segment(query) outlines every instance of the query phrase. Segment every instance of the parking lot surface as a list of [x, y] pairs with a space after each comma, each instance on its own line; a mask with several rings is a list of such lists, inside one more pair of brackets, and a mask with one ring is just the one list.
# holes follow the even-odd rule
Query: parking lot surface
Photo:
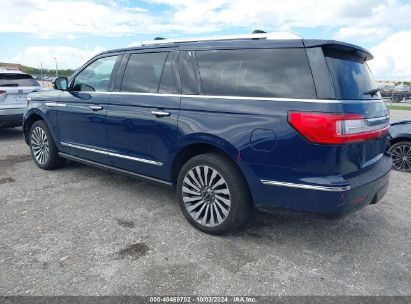
[[[245, 229], [232, 235], [221, 237], [210, 236], [197, 231], [186, 222], [176, 202], [174, 193], [168, 188], [71, 162], [63, 169], [54, 171], [41, 171], [32, 161], [19, 129], [0, 130], [0, 295], [249, 295], [410, 295], [411, 277], [410, 265], [411, 239], [411, 175], [393, 171], [388, 193], [378, 205], [369, 206], [354, 214], [340, 220], [328, 220], [306, 215], [285, 213], [255, 214]], [[391, 111], [394, 120], [410, 117], [411, 111]]]

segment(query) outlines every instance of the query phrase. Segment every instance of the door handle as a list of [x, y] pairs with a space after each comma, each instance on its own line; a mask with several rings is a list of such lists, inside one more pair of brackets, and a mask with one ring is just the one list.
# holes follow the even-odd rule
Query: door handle
[[94, 105], [90, 105], [89, 108], [94, 111], [99, 111], [103, 109], [103, 107], [102, 106]]
[[169, 112], [161, 111], [152, 111], [151, 113], [152, 115], [157, 117], [159, 118], [163, 117], [167, 117], [171, 115]]

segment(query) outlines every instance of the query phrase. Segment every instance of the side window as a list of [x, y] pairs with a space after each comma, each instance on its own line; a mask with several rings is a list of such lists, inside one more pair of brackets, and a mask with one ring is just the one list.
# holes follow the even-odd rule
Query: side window
[[130, 55], [127, 66], [125, 71], [121, 88], [122, 92], [157, 93], [158, 91], [160, 79], [163, 71], [163, 67], [169, 52], [163, 52], [161, 53], [142, 53]]
[[199, 81], [199, 77], [197, 63], [195, 53], [194, 51], [180, 51], [180, 67], [181, 79], [182, 93], [190, 95], [196, 95], [200, 93]]
[[170, 52], [165, 63], [160, 83], [159, 89], [159, 93], [168, 94], [179, 94], [180, 92], [179, 75], [177, 66], [178, 52]]
[[317, 98], [313, 80], [306, 53], [304, 49], [296, 49], [251, 49], [229, 50], [197, 51], [196, 53], [202, 87], [202, 93], [208, 95], [264, 97], [301, 98]]
[[76, 77], [72, 86], [72, 90], [77, 91], [105, 92], [108, 91], [111, 78], [114, 67], [119, 56], [112, 56], [98, 59], [92, 63], [80, 72]]

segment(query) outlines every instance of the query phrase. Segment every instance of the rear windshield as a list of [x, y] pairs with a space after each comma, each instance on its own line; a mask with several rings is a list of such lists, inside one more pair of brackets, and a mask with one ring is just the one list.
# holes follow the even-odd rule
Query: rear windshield
[[357, 100], [366, 99], [378, 99], [382, 97], [379, 92], [372, 94], [364, 94], [365, 92], [378, 88], [374, 80], [369, 68], [364, 59], [356, 55], [345, 52], [332, 49], [324, 49], [325, 57], [332, 77], [335, 93], [337, 99], [353, 99]]
[[196, 54], [201, 85], [202, 94], [209, 95], [236, 96], [257, 97], [304, 98], [310, 99], [317, 98], [312, 76], [305, 49], [251, 49], [229, 50], [196, 51]]
[[0, 74], [0, 86], [7, 87], [15, 87], [40, 86], [40, 85], [36, 80], [32, 78], [32, 76], [25, 74], [18, 74], [7, 73], [3, 74]]

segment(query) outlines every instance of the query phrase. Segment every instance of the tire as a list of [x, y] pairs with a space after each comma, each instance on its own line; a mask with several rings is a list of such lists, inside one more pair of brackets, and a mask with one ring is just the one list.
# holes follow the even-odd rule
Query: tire
[[395, 103], [400, 103], [401, 99], [402, 100], [400, 96], [396, 95], [393, 95], [392, 98], [392, 102]]
[[239, 229], [245, 222], [250, 209], [250, 196], [247, 183], [245, 181], [239, 169], [231, 159], [222, 155], [215, 153], [208, 153], [196, 156], [187, 161], [180, 171], [177, 181], [177, 195], [180, 207], [187, 220], [197, 229], [208, 234], [219, 235], [225, 234]]
[[404, 172], [411, 172], [411, 142], [409, 141], [404, 141], [393, 144], [388, 150], [389, 155], [390, 154], [393, 161], [393, 169]]
[[65, 163], [65, 159], [60, 157], [59, 157], [57, 148], [55, 144], [51, 133], [44, 121], [40, 120], [33, 123], [30, 130], [29, 137], [29, 143], [31, 154], [36, 165], [40, 168], [44, 170], [51, 170], [56, 169], [62, 167]]

